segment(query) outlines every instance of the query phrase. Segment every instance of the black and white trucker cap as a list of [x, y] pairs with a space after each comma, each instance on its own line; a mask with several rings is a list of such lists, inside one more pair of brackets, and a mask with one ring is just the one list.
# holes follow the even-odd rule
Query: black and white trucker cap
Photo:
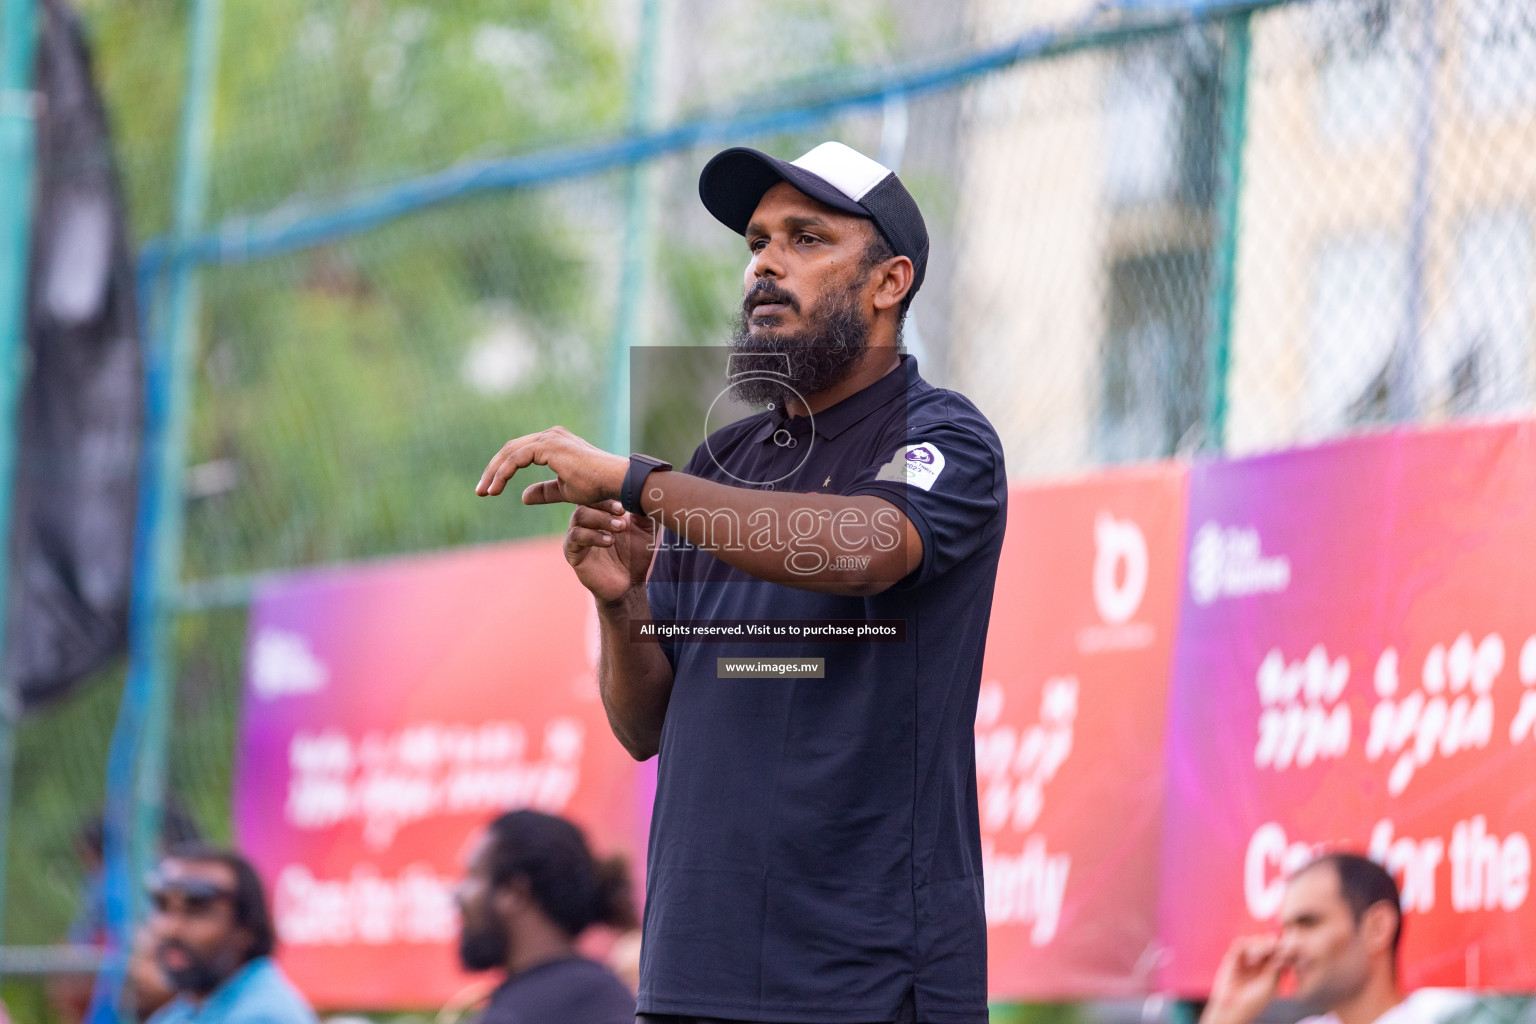
[[803, 193], [844, 212], [871, 218], [896, 254], [910, 258], [915, 272], [909, 296], [916, 293], [924, 280], [929, 243], [926, 227], [917, 204], [893, 171], [840, 142], [825, 142], [793, 161], [783, 161], [751, 148], [730, 148], [718, 154], [706, 164], [700, 176], [699, 191], [702, 202], [713, 216], [737, 233], [744, 235], [752, 215], [766, 191], [783, 180]]

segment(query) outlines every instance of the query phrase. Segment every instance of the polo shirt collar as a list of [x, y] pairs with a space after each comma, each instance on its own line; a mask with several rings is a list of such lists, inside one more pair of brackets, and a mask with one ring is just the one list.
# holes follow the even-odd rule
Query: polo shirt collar
[[915, 356], [904, 353], [897, 355], [900, 361], [898, 366], [860, 391], [809, 417], [788, 417], [782, 408], [762, 414], [762, 421], [752, 435], [752, 441], [759, 443], [767, 442], [779, 429], [787, 429], [797, 436], [809, 433], [812, 419], [817, 437], [832, 439], [900, 396], [918, 379], [918, 364]]

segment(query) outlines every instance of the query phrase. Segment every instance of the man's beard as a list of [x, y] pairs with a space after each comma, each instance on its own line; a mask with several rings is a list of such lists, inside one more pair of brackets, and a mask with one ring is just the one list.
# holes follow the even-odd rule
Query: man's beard
[[461, 963], [465, 970], [472, 972], [504, 967], [509, 961], [510, 943], [505, 926], [498, 922], [473, 923], [466, 919], [462, 924], [458, 950]]
[[161, 945], [161, 950], [173, 947], [180, 951], [186, 959], [186, 964], [179, 967], [171, 967], [165, 964], [162, 958], [157, 956], [160, 967], [171, 984], [177, 991], [188, 992], [200, 997], [206, 996], [213, 992], [240, 965], [236, 964], [227, 965], [220, 962], [228, 957], [210, 958], [201, 957], [184, 944], [169, 939]]
[[807, 325], [801, 332], [788, 333], [765, 329], [753, 336], [748, 330], [752, 304], [764, 298], [782, 303], [799, 313], [799, 302], [765, 278], [756, 284], [745, 299], [730, 343], [734, 353], [769, 356], [762, 359], [742, 359], [738, 354], [732, 361], [734, 372], [755, 371], [747, 379], [736, 381], [729, 387], [734, 398], [748, 405], [762, 408], [773, 402], [782, 408], [790, 396], [808, 398], [847, 380], [868, 348], [869, 326], [858, 305], [858, 287], [850, 287], [838, 296], [823, 295], [806, 317]]

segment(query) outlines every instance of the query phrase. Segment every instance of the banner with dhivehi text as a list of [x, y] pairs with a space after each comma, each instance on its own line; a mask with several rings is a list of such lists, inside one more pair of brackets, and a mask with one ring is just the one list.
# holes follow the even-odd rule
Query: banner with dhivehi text
[[1536, 425], [1522, 421], [1421, 432], [1392, 432], [1261, 458], [1197, 465], [1192, 472], [1184, 596], [1168, 720], [1168, 793], [1161, 890], [1161, 932], [1168, 951], [1163, 985], [1179, 993], [1205, 993], [1221, 954], [1235, 936], [1273, 929], [1281, 910], [1286, 874], [1326, 846], [1348, 845], [1385, 863], [1403, 887], [1405, 983], [1528, 991], [1536, 987], [1536, 902], [1530, 898], [1531, 835], [1536, 833], [1536, 566]]
[[590, 597], [566, 567], [558, 538], [458, 550], [450, 553], [289, 576], [265, 586], [256, 599], [249, 624], [244, 709], [236, 767], [234, 810], [236, 837], [270, 888], [282, 967], [318, 1007], [384, 1009], [440, 1007], [470, 982], [457, 966], [458, 913], [451, 899], [473, 834], [503, 809], [528, 807], [568, 816], [583, 826], [598, 853], [626, 852], [640, 881], [649, 808], [640, 772], [609, 731], [595, 683], [596, 623]]

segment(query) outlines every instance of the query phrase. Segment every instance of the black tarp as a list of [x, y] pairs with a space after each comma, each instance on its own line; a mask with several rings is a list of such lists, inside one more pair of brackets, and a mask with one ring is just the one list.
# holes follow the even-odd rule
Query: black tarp
[[36, 184], [27, 330], [30, 369], [21, 406], [4, 670], [28, 709], [61, 694], [126, 647], [142, 399], [142, 364], [135, 309], [133, 263], [105, 110], [92, 76], [89, 53], [80, 23], [62, 0], [43, 0], [37, 57], [38, 110]]

